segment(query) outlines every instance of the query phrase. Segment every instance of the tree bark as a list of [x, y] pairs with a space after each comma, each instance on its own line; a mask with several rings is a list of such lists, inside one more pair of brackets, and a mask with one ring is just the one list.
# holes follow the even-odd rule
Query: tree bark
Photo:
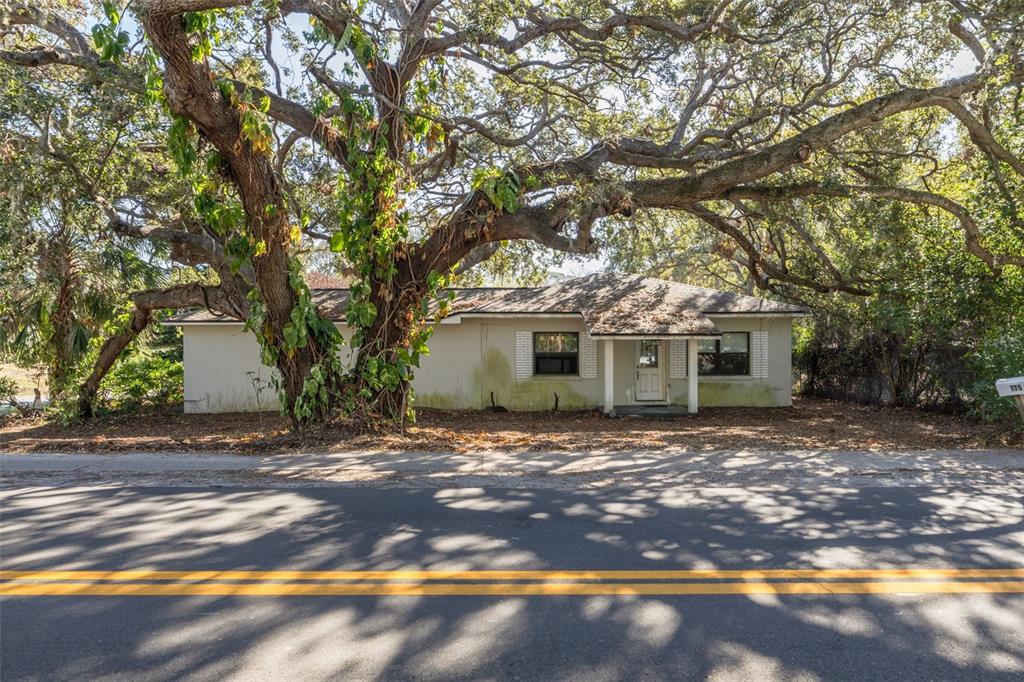
[[53, 247], [47, 257], [51, 261], [52, 275], [56, 280], [56, 294], [51, 315], [51, 330], [49, 342], [53, 353], [53, 358], [49, 370], [48, 382], [51, 404], [55, 404], [63, 395], [67, 387], [69, 373], [74, 362], [71, 336], [74, 323], [74, 299], [75, 275], [66, 235], [62, 233], [53, 238]]
[[[195, 61], [179, 15], [183, 6], [223, 7], [240, 3], [178, 0], [150, 0], [142, 17], [145, 30], [165, 62], [164, 94], [171, 110], [193, 122], [227, 162], [231, 177], [241, 199], [250, 236], [264, 246], [263, 253], [252, 257], [254, 284], [266, 313], [264, 328], [256, 331], [260, 338], [274, 349], [285, 409], [296, 427], [306, 420], [321, 421], [330, 413], [326, 405], [311, 417], [297, 418], [294, 409], [312, 369], [332, 349], [322, 347], [313, 335], [308, 335], [306, 344], [299, 348], [286, 348], [284, 330], [299, 299], [290, 282], [290, 227], [284, 190], [269, 157], [252, 148], [243, 135], [239, 111], [221, 97], [208, 63]], [[336, 383], [341, 377], [328, 377], [328, 383]]]
[[101, 349], [92, 371], [80, 389], [78, 400], [78, 409], [79, 417], [83, 419], [91, 419], [94, 415], [93, 404], [101, 382], [129, 344], [139, 336], [149, 324], [151, 317], [151, 310], [136, 307], [134, 311], [129, 326], [124, 330], [106, 340]]
[[349, 385], [357, 391], [370, 388], [371, 398], [363, 404], [361, 410], [364, 414], [357, 416], [370, 423], [392, 423], [401, 427], [408, 411], [411, 378], [415, 368], [408, 366], [407, 373], [394, 388], [368, 386], [364, 371], [372, 360], [378, 359], [392, 365], [396, 364], [402, 351], [409, 348], [414, 327], [417, 322], [416, 309], [427, 294], [427, 276], [420, 277], [408, 270], [388, 283], [375, 280], [371, 286], [371, 301], [377, 309], [377, 315], [369, 329], [365, 331], [363, 343], [359, 347], [354, 368], [348, 378]]

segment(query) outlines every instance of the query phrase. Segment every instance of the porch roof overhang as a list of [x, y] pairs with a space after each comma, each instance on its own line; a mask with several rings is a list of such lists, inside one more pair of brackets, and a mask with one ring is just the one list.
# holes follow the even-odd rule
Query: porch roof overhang
[[722, 333], [716, 330], [714, 333], [694, 334], [619, 334], [589, 335], [596, 340], [670, 340], [679, 339], [714, 340], [721, 337]]

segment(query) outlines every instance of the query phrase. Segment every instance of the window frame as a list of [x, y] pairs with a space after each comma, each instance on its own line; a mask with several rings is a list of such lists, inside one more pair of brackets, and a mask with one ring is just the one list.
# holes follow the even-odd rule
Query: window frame
[[[737, 332], [723, 332], [723, 336], [727, 334], [745, 334], [746, 340], [746, 353], [726, 352], [721, 352], [722, 338], [714, 339], [715, 347], [715, 352], [698, 352], [698, 376], [721, 377], [751, 377], [751, 331], [739, 331]], [[742, 372], [723, 371], [722, 356], [745, 356], [745, 361]], [[714, 363], [711, 371], [701, 371], [701, 356], [713, 356]]]
[[[532, 336], [532, 352], [533, 360], [532, 367], [534, 376], [579, 376], [580, 333], [571, 331], [533, 331]], [[537, 350], [537, 335], [562, 335], [576, 337], [576, 350], [569, 352], [546, 352]], [[563, 366], [563, 371], [540, 371], [539, 359], [561, 359]], [[570, 366], [574, 371], [564, 371], [565, 361], [570, 361]]]

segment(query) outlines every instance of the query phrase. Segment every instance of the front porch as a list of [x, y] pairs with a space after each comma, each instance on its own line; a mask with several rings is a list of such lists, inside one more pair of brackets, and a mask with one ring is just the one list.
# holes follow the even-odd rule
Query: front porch
[[[716, 338], [712, 336], [626, 336], [607, 335], [596, 337], [603, 349], [603, 411], [609, 415], [620, 415], [679, 416], [698, 413], [698, 341], [704, 338]], [[616, 344], [621, 350], [632, 347], [634, 354], [632, 360], [634, 385], [626, 392], [629, 402], [616, 404], [616, 396], [623, 395], [622, 386], [616, 384]], [[686, 358], [671, 358], [671, 362], [680, 368], [685, 367], [686, 397], [685, 407], [673, 402], [670, 387], [670, 360], [668, 352], [671, 341], [674, 348], [673, 353], [684, 353]], [[618, 363], [624, 364], [621, 357]], [[619, 382], [624, 380], [620, 375]]]

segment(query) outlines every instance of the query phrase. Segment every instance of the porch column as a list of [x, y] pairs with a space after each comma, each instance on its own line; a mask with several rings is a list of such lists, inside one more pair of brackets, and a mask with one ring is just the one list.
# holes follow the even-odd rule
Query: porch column
[[698, 410], [698, 340], [690, 337], [687, 341], [687, 374], [688, 388], [687, 409], [690, 414], [697, 414]]
[[606, 414], [613, 414], [614, 410], [614, 387], [613, 383], [614, 373], [614, 339], [604, 339], [602, 342], [604, 349], [604, 360], [603, 364], [604, 372], [604, 398], [603, 409]]

